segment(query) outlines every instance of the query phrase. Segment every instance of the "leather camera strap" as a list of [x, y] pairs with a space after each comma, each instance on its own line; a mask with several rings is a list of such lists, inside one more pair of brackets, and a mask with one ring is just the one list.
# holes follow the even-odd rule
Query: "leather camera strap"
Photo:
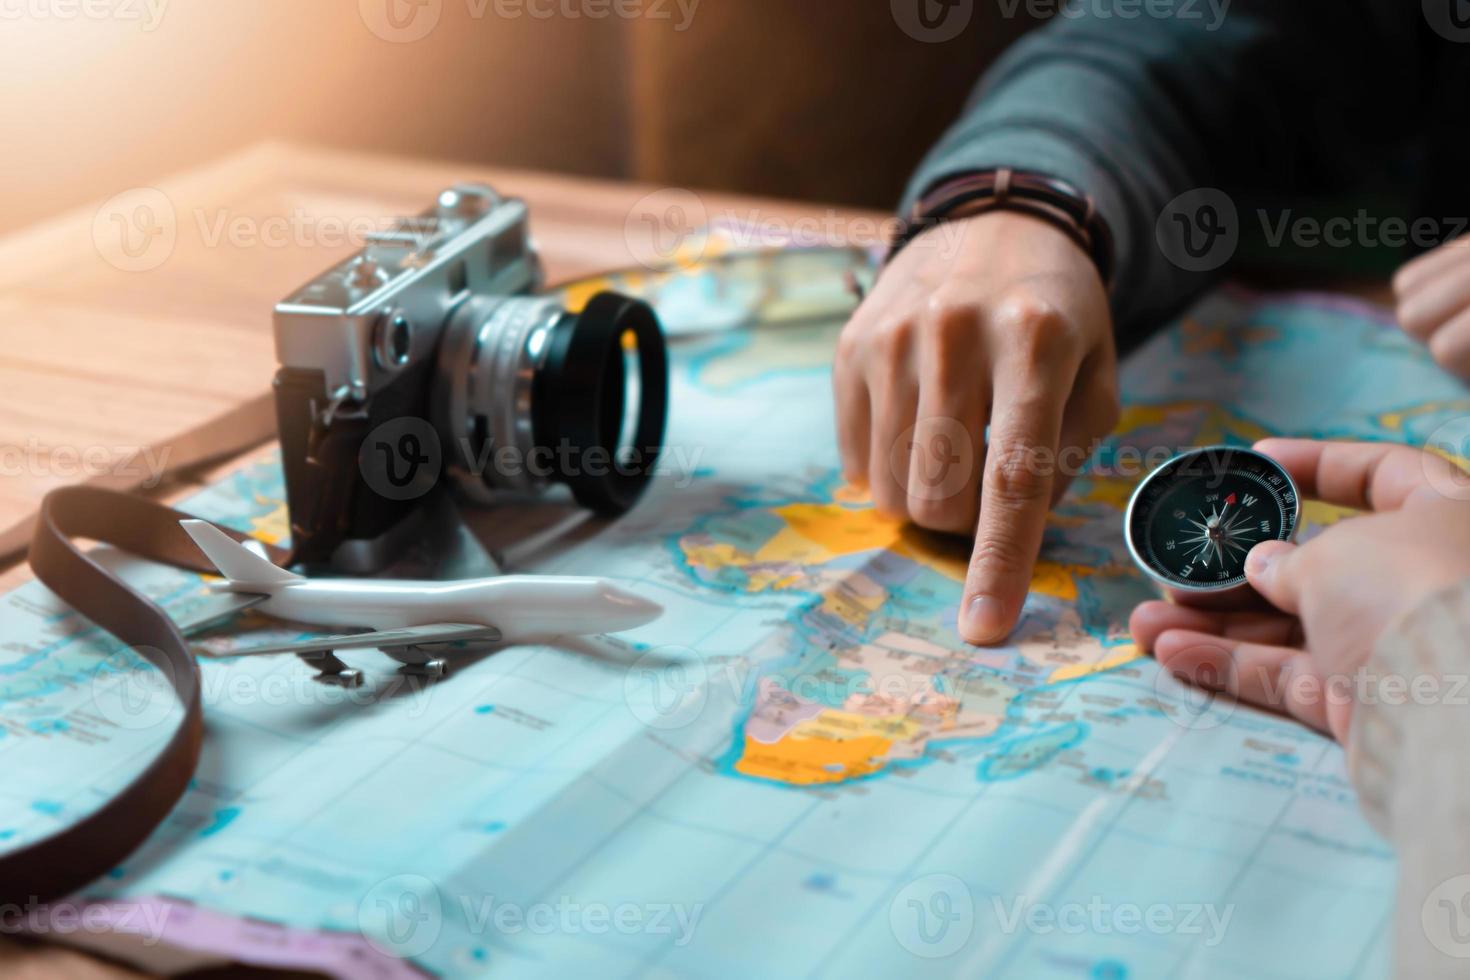
[[[197, 764], [204, 732], [199, 670], [185, 638], [167, 613], [85, 552], [76, 539], [88, 539], [117, 547], [138, 557], [198, 572], [214, 571], [178, 522], [191, 516], [142, 498], [100, 488], [70, 487], [51, 491], [42, 503], [28, 557], [35, 576], [68, 605], [117, 638], [163, 673], [183, 706], [183, 719], [162, 751], [123, 790], [98, 809], [53, 834], [0, 855], [0, 903], [22, 907], [68, 895], [116, 867], [162, 823], [186, 789]], [[291, 553], [266, 545], [267, 555], [280, 565], [291, 565]], [[239, 542], [248, 536], [222, 529]]]

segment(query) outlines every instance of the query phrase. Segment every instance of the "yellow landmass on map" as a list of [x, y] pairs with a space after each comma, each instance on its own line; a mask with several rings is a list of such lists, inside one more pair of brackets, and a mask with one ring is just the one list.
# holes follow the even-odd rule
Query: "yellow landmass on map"
[[786, 526], [769, 540], [756, 554], [756, 561], [795, 561], [803, 563], [823, 563], [843, 555], [878, 549], [896, 549], [903, 536], [905, 524], [885, 517], [872, 508], [855, 508], [833, 503], [797, 503], [774, 508], [773, 512], [783, 520]]
[[800, 723], [774, 743], [764, 743], [748, 737], [735, 769], [745, 775], [799, 785], [838, 782], [869, 774], [883, 767], [894, 742], [912, 739], [920, 733], [920, 724], [902, 715], [875, 717], [830, 709]]
[[891, 743], [885, 739], [874, 736], [835, 740], [827, 739], [799, 738], [788, 735], [776, 743], [767, 745], [747, 737], [741, 757], [734, 765], [734, 770], [744, 775], [795, 785], [806, 785], [841, 782], [876, 772], [884, 766]]
[[1094, 673], [1105, 671], [1143, 657], [1142, 653], [1133, 643], [1115, 647], [1113, 652], [1100, 661], [1089, 663], [1077, 663], [1058, 668], [1048, 676], [1048, 683], [1071, 680]]
[[[798, 503], [775, 508], [773, 512], [782, 518], [786, 526], [763, 545], [752, 558], [758, 563], [780, 563], [821, 564], [846, 555], [880, 549], [914, 560], [958, 582], [964, 582], [968, 566], [968, 549], [946, 546], [951, 543], [884, 516], [871, 508], [857, 508], [835, 503]], [[1070, 601], [1077, 599], [1077, 577], [1094, 574], [1095, 570], [1086, 566], [1040, 560], [1033, 571], [1031, 591]]]
[[1470, 400], [1431, 401], [1405, 409], [1379, 414], [1376, 420], [1383, 427], [1395, 430], [1403, 430], [1407, 422], [1415, 418], [1443, 413], [1460, 415], [1470, 412]]

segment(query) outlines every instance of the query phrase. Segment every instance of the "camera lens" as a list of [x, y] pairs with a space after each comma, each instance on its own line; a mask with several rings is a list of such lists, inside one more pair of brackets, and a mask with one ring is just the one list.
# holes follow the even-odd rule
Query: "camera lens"
[[452, 318], [440, 351], [439, 372], [433, 395], [435, 423], [449, 448], [450, 470], [473, 498], [488, 501], [498, 491], [535, 491], [550, 483], [566, 483], [578, 504], [603, 514], [621, 514], [634, 504], [650, 478], [660, 452], [666, 418], [668, 379], [666, 346], [656, 316], [646, 303], [607, 291], [591, 298], [579, 314], [567, 313], [554, 299], [542, 297], [476, 297], [464, 303]]

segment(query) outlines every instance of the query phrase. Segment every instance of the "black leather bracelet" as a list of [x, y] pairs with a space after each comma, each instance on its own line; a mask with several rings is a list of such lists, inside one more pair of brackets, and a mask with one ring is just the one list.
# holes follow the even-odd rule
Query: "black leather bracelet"
[[902, 220], [890, 244], [885, 264], [923, 232], [941, 223], [999, 210], [1029, 214], [1056, 227], [1070, 238], [1091, 257], [1106, 287], [1111, 288], [1114, 265], [1113, 238], [1104, 218], [1098, 211], [1092, 198], [1065, 181], [1042, 174], [999, 168], [994, 170], [967, 173], [946, 180], [933, 187], [916, 202], [909, 215]]

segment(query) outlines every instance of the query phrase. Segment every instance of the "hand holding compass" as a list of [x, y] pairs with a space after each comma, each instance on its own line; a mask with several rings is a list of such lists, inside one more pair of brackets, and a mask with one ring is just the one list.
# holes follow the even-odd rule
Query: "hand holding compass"
[[[1136, 641], [1175, 674], [1297, 718], [1345, 740], [1358, 669], [1366, 663], [1379, 637], [1397, 620], [1440, 590], [1470, 578], [1470, 499], [1465, 474], [1445, 458], [1400, 445], [1273, 439], [1258, 444], [1292, 484], [1313, 499], [1372, 512], [1336, 522], [1304, 544], [1294, 545], [1276, 536], [1255, 543], [1241, 569], [1246, 582], [1275, 608], [1270, 611], [1208, 611], [1157, 600], [1136, 607], [1129, 624]], [[1219, 579], [1214, 591], [1226, 593], [1239, 588]]]

